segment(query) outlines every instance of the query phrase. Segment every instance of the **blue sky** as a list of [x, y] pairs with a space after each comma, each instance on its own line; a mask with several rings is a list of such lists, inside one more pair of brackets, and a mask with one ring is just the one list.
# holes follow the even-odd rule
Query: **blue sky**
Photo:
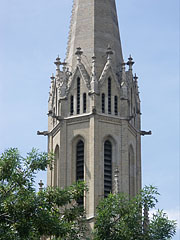
[[[120, 32], [125, 62], [131, 53], [135, 61], [134, 70], [139, 77], [140, 94], [142, 103], [142, 130], [152, 130], [153, 136], [142, 137], [142, 149], [143, 183], [147, 185], [152, 184], [158, 187], [161, 194], [158, 207], [168, 212], [170, 217], [177, 218], [179, 204], [179, 121], [179, 0], [117, 0]], [[23, 155], [35, 147], [45, 152], [47, 148], [47, 138], [36, 135], [36, 130], [47, 130], [47, 104], [51, 73], [55, 71], [54, 61], [58, 54], [63, 60], [65, 56], [67, 39], [71, 12], [72, 0], [5, 0], [0, 0], [0, 84], [0, 152], [9, 147], [18, 147]], [[41, 178], [45, 179], [45, 174], [39, 174], [37, 181]], [[174, 240], [180, 239], [177, 234]]]

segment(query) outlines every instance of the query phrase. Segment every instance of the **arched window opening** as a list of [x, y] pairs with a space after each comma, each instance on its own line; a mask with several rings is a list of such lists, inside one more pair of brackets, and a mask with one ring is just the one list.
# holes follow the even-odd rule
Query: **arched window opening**
[[114, 98], [114, 109], [115, 115], [118, 115], [118, 97], [116, 95]]
[[56, 146], [54, 156], [55, 156], [54, 161], [54, 187], [57, 187], [58, 185], [58, 170], [59, 156], [59, 146]]
[[87, 107], [87, 101], [86, 103], [87, 99], [86, 94], [85, 92], [83, 95], [83, 113], [86, 113]]
[[70, 114], [73, 115], [74, 113], [74, 96], [71, 96], [70, 101]]
[[[81, 139], [77, 144], [76, 149], [76, 181], [84, 181], [84, 143]], [[82, 200], [85, 198], [81, 197], [77, 202], [79, 203], [77, 204], [83, 205], [84, 201]]]
[[108, 78], [108, 114], [111, 114], [111, 78]]
[[110, 141], [108, 139], [106, 142], [105, 140], [104, 147], [104, 197], [107, 197], [109, 193], [113, 192], [112, 191], [112, 145]]
[[105, 113], [105, 95], [106, 94], [102, 93], [102, 113]]
[[130, 112], [131, 110], [130, 114], [132, 117], [133, 111], [132, 112], [133, 109], [133, 96], [132, 87], [131, 90], [131, 107]]
[[129, 151], [129, 193], [130, 197], [134, 197], [135, 195], [135, 162], [134, 155], [134, 151], [132, 147], [133, 146], [130, 146]]
[[77, 81], [77, 114], [80, 114], [80, 79], [78, 76]]

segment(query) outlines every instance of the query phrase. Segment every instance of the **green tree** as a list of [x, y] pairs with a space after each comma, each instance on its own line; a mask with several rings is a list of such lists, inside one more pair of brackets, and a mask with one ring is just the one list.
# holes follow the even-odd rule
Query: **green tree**
[[157, 199], [157, 195], [159, 195], [155, 187], [150, 186], [143, 189], [140, 194], [133, 198], [132, 197], [129, 201], [129, 197], [123, 194], [111, 194], [100, 202], [97, 209], [97, 214], [95, 224], [94, 239], [97, 240], [160, 240], [171, 239], [175, 235], [176, 229], [176, 225], [175, 221], [169, 220], [166, 214], [162, 211], [158, 211], [154, 213], [152, 219], [148, 215], [150, 210], [156, 207]]
[[81, 239], [86, 231], [86, 227], [83, 208], [77, 205], [76, 202], [83, 194], [85, 187], [84, 183], [80, 182], [62, 190], [58, 188], [49, 187], [42, 190], [43, 191], [36, 192], [34, 183], [37, 172], [41, 170], [46, 170], [47, 165], [51, 166], [53, 162], [53, 156], [45, 153], [39, 153], [34, 149], [24, 158], [20, 155], [17, 149], [9, 149], [0, 155], [0, 239], [3, 240], [23, 240], [33, 240], [40, 239], [41, 236], [51, 236], [51, 239]]

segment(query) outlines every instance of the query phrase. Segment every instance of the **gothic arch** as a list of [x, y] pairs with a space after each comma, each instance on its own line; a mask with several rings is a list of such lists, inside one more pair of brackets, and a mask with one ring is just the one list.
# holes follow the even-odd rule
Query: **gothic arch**
[[78, 134], [78, 135], [73, 138], [71, 142], [72, 148], [72, 153], [71, 170], [71, 176], [72, 180], [71, 185], [72, 183], [77, 181], [77, 164], [76, 166], [77, 162], [77, 146], [79, 142], [83, 142], [84, 150], [84, 180], [85, 178], [85, 168], [86, 152], [86, 145], [85, 138], [81, 135]]
[[104, 185], [103, 183], [104, 189], [104, 196], [107, 197], [108, 193], [112, 192], [113, 190], [114, 171], [117, 166], [117, 147], [116, 140], [110, 135], [106, 135], [103, 139], [103, 145], [102, 143], [103, 149], [103, 157], [102, 155], [103, 161], [102, 160], [103, 166], [102, 165], [103, 172], [103, 179]]
[[57, 187], [58, 185], [58, 175], [59, 161], [59, 145], [56, 145], [54, 153], [54, 186]]
[[136, 171], [135, 158], [134, 149], [132, 145], [132, 143], [129, 147], [128, 153], [129, 169], [129, 193], [130, 197], [131, 197], [135, 196], [136, 188], [135, 190], [136, 178]]

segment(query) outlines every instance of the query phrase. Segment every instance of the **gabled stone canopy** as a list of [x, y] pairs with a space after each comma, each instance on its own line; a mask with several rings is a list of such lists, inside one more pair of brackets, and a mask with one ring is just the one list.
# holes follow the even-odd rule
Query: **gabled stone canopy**
[[82, 60], [87, 69], [90, 73], [92, 57], [95, 56], [97, 64], [96, 68], [97, 70], [97, 77], [99, 78], [102, 71], [106, 62], [106, 52], [108, 45], [112, 48], [114, 54], [113, 63], [112, 65], [114, 69], [115, 73], [120, 71], [123, 60], [121, 45], [118, 23], [115, 0], [74, 0], [72, 14], [67, 51], [66, 61], [68, 66], [73, 73], [76, 67], [76, 58], [75, 56], [76, 48], [81, 47], [83, 51]]

